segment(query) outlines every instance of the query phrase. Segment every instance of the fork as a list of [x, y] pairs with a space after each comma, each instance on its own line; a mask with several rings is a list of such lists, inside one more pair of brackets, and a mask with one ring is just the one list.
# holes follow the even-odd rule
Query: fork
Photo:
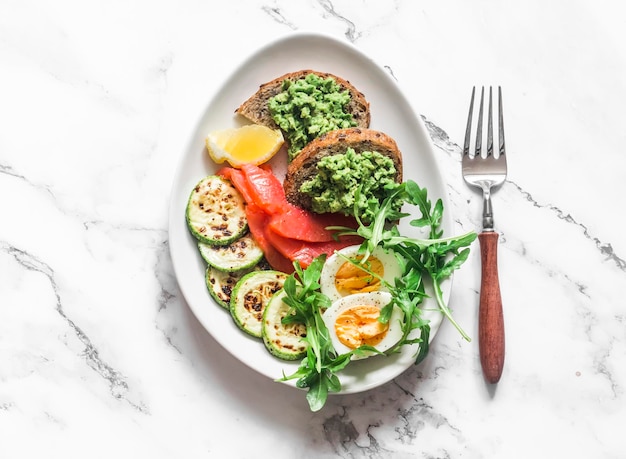
[[497, 256], [498, 233], [494, 231], [494, 223], [491, 196], [492, 191], [503, 183], [507, 174], [502, 105], [502, 91], [498, 86], [498, 132], [499, 142], [498, 155], [494, 156], [493, 143], [493, 124], [492, 91], [490, 86], [487, 128], [487, 147], [485, 155], [482, 148], [484, 87], [482, 88], [478, 115], [474, 154], [470, 153], [471, 130], [475, 91], [475, 86], [472, 91], [462, 158], [462, 174], [466, 183], [483, 191], [483, 230], [478, 236], [481, 254], [481, 283], [479, 313], [479, 353], [484, 376], [488, 383], [494, 384], [499, 381], [503, 370], [505, 349], [504, 323], [500, 288], [498, 275]]

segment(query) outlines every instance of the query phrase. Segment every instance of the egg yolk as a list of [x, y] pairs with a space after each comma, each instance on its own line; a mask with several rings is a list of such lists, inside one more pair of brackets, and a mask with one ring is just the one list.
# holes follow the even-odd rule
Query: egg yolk
[[[341, 265], [335, 276], [335, 286], [337, 290], [341, 295], [345, 296], [350, 294], [371, 292], [380, 290], [380, 281], [378, 277], [373, 276], [370, 272], [382, 277], [384, 274], [384, 267], [381, 261], [377, 257], [370, 256], [364, 266], [369, 271], [366, 271], [357, 264], [346, 262]], [[356, 259], [360, 262], [361, 256]]]
[[337, 318], [334, 326], [337, 337], [341, 343], [351, 349], [355, 349], [362, 345], [366, 345], [375, 346], [383, 340], [388, 330], [388, 324], [384, 324], [378, 321], [380, 314], [380, 309], [372, 305], [358, 305], [342, 312]]

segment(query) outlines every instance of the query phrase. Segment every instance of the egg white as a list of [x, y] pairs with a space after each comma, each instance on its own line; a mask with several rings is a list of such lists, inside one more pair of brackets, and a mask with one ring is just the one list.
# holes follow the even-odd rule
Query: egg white
[[[346, 258], [356, 259], [360, 245], [354, 245], [343, 248], [332, 255], [326, 260], [320, 275], [320, 280], [321, 292], [330, 298], [332, 303], [344, 296], [337, 289], [335, 285], [335, 277], [337, 272], [346, 261]], [[402, 275], [400, 264], [394, 255], [391, 251], [387, 252], [381, 247], [375, 247], [377, 248], [370, 254], [380, 260], [383, 266], [384, 272], [382, 278], [391, 285], [394, 285], [394, 280]], [[381, 284], [380, 292], [388, 290]]]
[[[375, 306], [381, 309], [392, 300], [391, 294], [387, 292], [378, 291], [376, 292], [360, 293], [349, 295], [342, 297], [333, 303], [324, 313], [322, 318], [329, 332], [330, 339], [335, 350], [338, 354], [344, 354], [353, 350], [342, 343], [337, 336], [335, 329], [335, 323], [338, 317], [345, 311], [356, 306], [369, 305]], [[385, 336], [380, 343], [373, 347], [379, 351], [384, 352], [400, 341], [402, 334], [402, 323], [404, 319], [404, 312], [398, 307], [394, 305], [389, 322], [389, 327]], [[376, 354], [372, 352], [352, 356], [353, 360], [365, 358]]]

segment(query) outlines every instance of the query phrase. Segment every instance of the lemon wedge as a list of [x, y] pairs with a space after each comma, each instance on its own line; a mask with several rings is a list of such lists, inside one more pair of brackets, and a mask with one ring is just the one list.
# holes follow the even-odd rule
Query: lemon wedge
[[219, 130], [209, 133], [206, 139], [206, 146], [210, 156], [216, 163], [220, 164], [226, 161], [233, 167], [240, 167], [244, 164], [260, 165], [273, 157], [280, 149], [284, 143], [282, 132], [262, 125], [247, 125], [242, 127]]

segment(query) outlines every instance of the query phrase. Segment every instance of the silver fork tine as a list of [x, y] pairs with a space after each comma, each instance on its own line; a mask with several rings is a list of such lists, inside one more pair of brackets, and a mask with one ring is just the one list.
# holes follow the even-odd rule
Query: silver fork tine
[[473, 87], [472, 91], [470, 104], [468, 118], [465, 135], [464, 146], [463, 151], [463, 155], [469, 155], [470, 142], [471, 134], [471, 127], [472, 121], [473, 107], [475, 91], [475, 87]]
[[483, 112], [484, 90], [484, 86], [481, 90], [481, 96], [479, 110], [477, 126], [477, 131], [475, 148], [475, 152], [474, 154], [476, 158], [482, 156], [482, 130]]
[[488, 116], [487, 149], [487, 156], [491, 156], [493, 153], [493, 116], [492, 111], [493, 113], [492, 106], [492, 89], [490, 86], [489, 91], [489, 101]]
[[499, 96], [498, 106], [499, 116], [499, 154], [504, 156], [505, 152], [505, 148], [504, 127], [503, 117], [502, 98], [502, 93], [500, 85], [498, 88]]

